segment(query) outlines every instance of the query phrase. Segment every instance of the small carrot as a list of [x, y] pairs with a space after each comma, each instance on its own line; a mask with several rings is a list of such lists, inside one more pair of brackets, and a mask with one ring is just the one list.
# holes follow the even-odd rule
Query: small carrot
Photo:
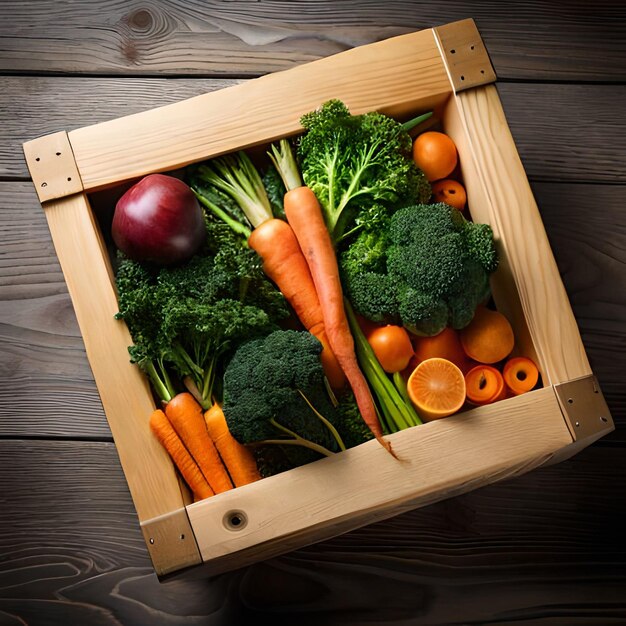
[[252, 453], [250, 449], [238, 442], [230, 433], [223, 411], [218, 404], [214, 404], [211, 408], [204, 413], [205, 420], [208, 433], [213, 441], [234, 484], [237, 487], [259, 480], [261, 477]]
[[264, 272], [278, 287], [292, 307], [298, 318], [306, 329], [319, 339], [323, 347], [321, 358], [325, 373], [333, 389], [340, 389], [346, 384], [345, 376], [329, 344], [319, 300], [309, 268], [296, 237], [290, 225], [279, 219], [271, 219], [262, 223], [253, 231], [248, 240], [248, 245], [259, 254], [263, 261]]
[[297, 238], [310, 270], [318, 296], [330, 345], [352, 388], [357, 405], [365, 422], [381, 444], [391, 453], [391, 445], [384, 439], [374, 403], [367, 382], [360, 369], [356, 357], [354, 343], [350, 330], [343, 304], [343, 295], [336, 256], [322, 213], [319, 202], [313, 191], [304, 185], [290, 189], [285, 195], [284, 201], [285, 214]]
[[201, 406], [197, 402], [190, 393], [184, 392], [176, 395], [165, 407], [165, 412], [172, 425], [196, 462], [202, 473], [216, 494], [234, 488], [212, 440], [208, 434]]
[[150, 418], [150, 427], [152, 431], [166, 450], [194, 495], [194, 500], [200, 500], [212, 496], [214, 492], [192, 457], [187, 450], [165, 414], [162, 410], [155, 410]]

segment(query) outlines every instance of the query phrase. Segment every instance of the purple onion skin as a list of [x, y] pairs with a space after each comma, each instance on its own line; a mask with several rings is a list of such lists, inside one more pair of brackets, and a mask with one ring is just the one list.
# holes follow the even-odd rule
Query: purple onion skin
[[149, 262], [159, 265], [170, 265], [187, 260], [200, 248], [206, 237], [206, 231], [203, 212], [194, 194], [186, 184], [177, 178], [160, 174], [152, 174], [145, 177], [128, 190], [117, 202], [112, 225], [112, 236], [117, 247], [128, 257], [139, 262]]

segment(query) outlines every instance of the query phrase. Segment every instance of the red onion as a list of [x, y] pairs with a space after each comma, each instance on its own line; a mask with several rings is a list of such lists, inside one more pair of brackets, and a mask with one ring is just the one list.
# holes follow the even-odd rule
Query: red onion
[[126, 192], [117, 202], [112, 225], [112, 236], [117, 247], [128, 257], [137, 261], [152, 262], [159, 265], [168, 265], [183, 261], [189, 258], [199, 249], [206, 237], [206, 233], [203, 212], [194, 194], [186, 184], [177, 178], [160, 174], [153, 174], [145, 177]]

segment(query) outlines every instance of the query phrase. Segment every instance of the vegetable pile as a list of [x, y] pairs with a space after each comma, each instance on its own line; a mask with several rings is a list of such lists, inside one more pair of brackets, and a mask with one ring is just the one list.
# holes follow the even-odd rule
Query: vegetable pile
[[333, 99], [301, 117], [304, 133], [293, 142], [282, 140], [270, 147], [267, 162], [258, 168], [244, 151], [188, 167], [184, 182], [165, 175], [149, 175], [123, 195], [116, 208], [112, 235], [119, 249], [116, 276], [119, 299], [118, 318], [127, 322], [133, 341], [129, 356], [146, 374], [161, 405], [150, 418], [151, 429], [168, 452], [197, 500], [336, 453], [374, 438], [395, 457], [389, 434], [455, 413], [466, 406], [484, 404], [531, 390], [540, 382], [537, 367], [525, 356], [509, 357], [516, 343], [509, 321], [491, 306], [489, 280], [499, 264], [492, 229], [463, 215], [468, 197], [460, 179], [457, 149], [449, 137], [436, 131], [419, 132], [414, 142], [409, 131], [430, 119], [430, 112], [403, 124], [376, 111], [354, 116], [342, 102]]

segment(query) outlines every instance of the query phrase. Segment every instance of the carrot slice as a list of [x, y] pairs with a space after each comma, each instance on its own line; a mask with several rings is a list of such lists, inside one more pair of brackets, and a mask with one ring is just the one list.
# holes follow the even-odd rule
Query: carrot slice
[[471, 369], [465, 376], [467, 391], [467, 399], [471, 404], [478, 405], [485, 405], [503, 399], [506, 394], [506, 390], [502, 374], [495, 368], [487, 365], [478, 365]]
[[512, 394], [517, 395], [527, 392], [533, 389], [538, 381], [539, 375], [538, 368], [532, 360], [526, 357], [515, 357], [508, 360], [505, 364], [503, 370], [503, 375], [505, 383]]

